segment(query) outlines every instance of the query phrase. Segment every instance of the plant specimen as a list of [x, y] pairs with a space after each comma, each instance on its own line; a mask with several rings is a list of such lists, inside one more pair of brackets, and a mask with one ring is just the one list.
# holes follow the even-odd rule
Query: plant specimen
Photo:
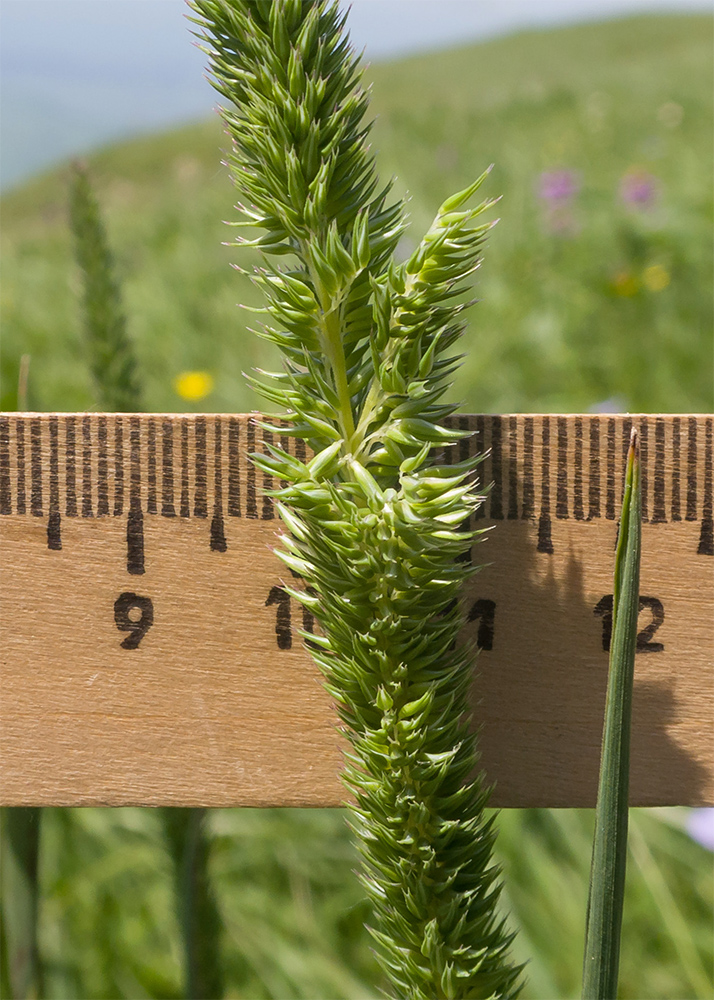
[[354, 796], [352, 820], [364, 858], [363, 880], [372, 901], [383, 967], [397, 995], [410, 998], [514, 996], [520, 974], [508, 958], [509, 935], [497, 911], [498, 873], [492, 861], [493, 819], [484, 813], [489, 791], [474, 771], [478, 757], [466, 710], [473, 669], [472, 649], [456, 639], [463, 620], [458, 595], [463, 581], [475, 571], [467, 555], [476, 535], [468, 523], [480, 499], [472, 478], [477, 459], [446, 465], [443, 455], [464, 434], [440, 425], [456, 408], [442, 399], [460, 359], [451, 353], [463, 330], [465, 281], [480, 264], [480, 248], [491, 224], [478, 219], [494, 202], [465, 207], [486, 176], [442, 204], [430, 229], [404, 264], [394, 258], [405, 224], [404, 207], [379, 185], [368, 146], [367, 95], [360, 87], [360, 67], [344, 32], [344, 16], [327, 0], [196, 0], [192, 5], [217, 89], [229, 103], [222, 113], [232, 144], [229, 167], [244, 199], [238, 244], [259, 250], [263, 259], [252, 275], [265, 295], [268, 320], [260, 334], [282, 350], [284, 369], [255, 382], [265, 398], [280, 408], [287, 424], [270, 430], [306, 441], [314, 456], [303, 460], [274, 445], [253, 461], [288, 484], [273, 494], [287, 531], [278, 555], [306, 589], [295, 584], [290, 592], [316, 615], [321, 633], [311, 641], [350, 742], [345, 778]]

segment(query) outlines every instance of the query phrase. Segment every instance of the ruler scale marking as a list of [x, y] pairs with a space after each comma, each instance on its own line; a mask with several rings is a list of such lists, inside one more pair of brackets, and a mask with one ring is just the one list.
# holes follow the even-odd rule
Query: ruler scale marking
[[240, 421], [235, 417], [231, 417], [229, 421], [229, 470], [228, 493], [228, 516], [242, 517], [241, 504], [240, 465], [239, 457], [240, 451]]
[[[258, 515], [256, 491], [256, 468], [249, 460], [247, 470], [246, 493], [246, 517], [252, 519], [257, 519]], [[248, 456], [256, 451], [256, 425], [254, 420], [251, 416], [247, 423], [247, 450]]]
[[208, 513], [207, 502], [207, 444], [206, 417], [196, 417], [194, 423], [195, 447], [195, 467], [194, 516], [206, 519]]
[[48, 549], [55, 551], [62, 550], [59, 487], [59, 468], [58, 417], [51, 417], [49, 421], [50, 441], [50, 479], [49, 512], [47, 531], [47, 541]]
[[615, 520], [615, 498], [615, 475], [616, 447], [615, 424], [614, 418], [609, 417], [607, 421], [607, 428], [606, 441], [607, 445], [606, 468], [606, 485], [605, 518], [608, 520]]
[[97, 423], [98, 451], [97, 474], [97, 516], [109, 516], [109, 494], [108, 471], [108, 444], [107, 421], [106, 416], [99, 416]]
[[183, 518], [190, 518], [189, 477], [189, 426], [187, 421], [184, 417], [180, 422], [181, 432], [181, 483], [180, 506], [180, 516]]
[[222, 430], [220, 417], [216, 417], [214, 421], [214, 506], [210, 534], [210, 547], [212, 551], [223, 552], [227, 551], [223, 512], [222, 459]]
[[697, 423], [695, 418], [690, 417], [688, 421], [687, 469], [687, 498], [686, 521], [696, 521], [697, 517]]
[[146, 512], [150, 514], [155, 514], [158, 512], [157, 499], [157, 468], [156, 445], [156, 418], [150, 417], [148, 421], [147, 448], [148, 467], [147, 476], [147, 495]]
[[[114, 500], [113, 513], [115, 517], [121, 516], [123, 512], [124, 478], [124, 452], [123, 429], [123, 418], [118, 416], [115, 420], [114, 449]], [[67, 433], [69, 434], [69, 421], [68, 423]], [[69, 497], [69, 485], [68, 487], [68, 499]]]
[[143, 518], [141, 498], [141, 450], [140, 423], [138, 417], [131, 417], [130, 422], [130, 485], [129, 508], [127, 523], [127, 572], [132, 575], [143, 575], [145, 571], [145, 560]]
[[665, 485], [665, 475], [664, 471], [665, 455], [665, 421], [659, 416], [655, 421], [655, 460], [653, 494], [653, 511], [651, 523], [666, 523]]
[[[26, 483], [25, 460], [25, 422], [21, 419], [15, 421], [16, 438], [17, 472], [16, 510], [18, 514], [26, 514]], [[10, 487], [9, 462], [9, 440], [8, 443], [8, 495]], [[11, 513], [11, 503], [9, 506], [7, 513]]]
[[31, 461], [31, 480], [30, 507], [32, 515], [38, 517], [43, 517], [42, 463], [41, 446], [41, 423], [39, 419], [33, 419], [30, 423]]
[[[8, 580], [4, 599], [28, 608], [7, 624], [21, 639], [3, 640], [11, 687], [4, 676], [3, 748], [10, 763], [0, 786], [2, 804], [337, 804], [339, 791], [316, 762], [311, 746], [330, 747], [331, 716], [298, 732], [299, 704], [322, 704], [321, 687], [295, 630], [315, 623], [282, 587], [284, 568], [268, 552], [274, 541], [264, 490], [278, 480], [254, 473], [251, 505], [246, 449], [263, 452], [274, 436], [256, 428], [255, 417], [85, 414], [0, 415], [0, 526], [22, 545], [6, 548], [12, 573], [37, 581], [34, 595]], [[612, 545], [621, 498], [622, 464], [633, 422], [645, 440], [643, 463], [648, 476], [640, 644], [636, 667], [632, 786], [637, 804], [714, 804], [708, 736], [714, 596], [711, 592], [713, 457], [711, 416], [458, 416], [449, 425], [474, 432], [443, 454], [449, 464], [489, 448], [489, 459], [478, 468], [479, 481], [497, 491], [476, 513], [483, 523], [500, 522], [473, 557], [487, 566], [470, 582], [464, 610], [480, 646], [478, 702], [484, 705], [484, 767], [498, 781], [495, 801], [502, 805], [591, 805], [599, 738], [595, 723], [607, 669], [601, 612], [611, 584]], [[183, 545], [202, 545], [214, 569], [204, 570], [199, 550], [167, 550], [180, 477], [183, 516], [194, 520], [195, 530], [180, 533]], [[150, 629], [135, 647], [123, 646], [121, 615], [132, 609], [151, 607]], [[126, 532], [116, 566], [108, 565], [116, 546], [98, 519], [122, 517]], [[86, 609], [82, 628], [58, 633], [55, 625], [77, 604]], [[257, 758], [241, 758], [244, 733], [266, 733]], [[75, 561], [85, 568], [67, 590], [53, 581]], [[65, 534], [62, 517], [72, 510], [89, 521]], [[271, 700], [281, 705], [270, 733], [262, 712]], [[304, 461], [308, 456], [304, 441], [290, 438], [286, 446]], [[559, 617], [578, 623], [577, 645], [572, 645]], [[271, 763], [285, 741], [284, 782]], [[172, 598], [165, 567], [173, 565], [179, 590]], [[238, 517], [253, 517], [226, 530], [231, 503]], [[139, 591], [128, 581], [156, 566]], [[598, 560], [607, 568], [598, 585], [591, 582]], [[32, 716], [13, 716], [18, 705], [35, 705]], [[130, 711], [133, 684], [146, 693]], [[43, 517], [47, 542], [30, 526]], [[182, 735], [180, 749], [170, 750], [173, 729]], [[35, 647], [44, 634], [47, 650], [38, 661]], [[498, 574], [509, 574], [503, 590], [493, 591]], [[165, 771], [174, 757], [188, 765], [171, 772]], [[256, 686], [255, 671], [265, 669], [266, 681]], [[68, 641], [85, 653], [64, 654]], [[174, 615], [185, 599], [192, 612]], [[708, 777], [698, 786], [696, 767]]]
[[12, 501], [10, 467], [10, 421], [8, 417], [1, 417], [0, 422], [0, 514], [7, 515], [12, 514]]
[[574, 473], [573, 484], [573, 515], [576, 520], [581, 521], [585, 520], [583, 485], [583, 423], [582, 418], [576, 416], [575, 421]]
[[162, 425], [162, 501], [161, 513], [163, 517], [172, 518], [176, 517], [174, 498], [174, 423], [168, 418], [163, 418]]
[[643, 523], [649, 522], [649, 425], [648, 418], [645, 416], [640, 419], [639, 426], [639, 436], [641, 475], [641, 514]]
[[672, 522], [677, 522], [681, 521], [680, 467], [681, 429], [681, 417], [675, 416], [672, 422], [672, 473], [671, 496], [671, 513], [670, 518]]
[[552, 554], [553, 550], [550, 510], [550, 419], [547, 415], [541, 418], [542, 461], [541, 468], [541, 506], [538, 530], [538, 537], [537, 552]]
[[522, 519], [527, 520], [535, 520], [534, 459], [534, 418], [529, 416], [524, 418], [524, 462], [525, 468], [523, 486]]
[[568, 443], [567, 422], [565, 417], [559, 416], [557, 420], [557, 459], [556, 482], [556, 518], [565, 519], [569, 518], [568, 503], [568, 471], [567, 467], [568, 453]]
[[92, 422], [90, 416], [85, 416], [82, 421], [82, 517], [93, 517], [92, 490], [92, 445], [91, 436]]
[[591, 416], [589, 427], [590, 452], [589, 457], [589, 499], [588, 520], [601, 517], [600, 506], [600, 418]]
[[703, 489], [704, 493], [700, 535], [697, 553], [703, 555], [714, 555], [713, 495], [712, 442], [712, 418], [708, 417], [705, 422], [705, 457]]

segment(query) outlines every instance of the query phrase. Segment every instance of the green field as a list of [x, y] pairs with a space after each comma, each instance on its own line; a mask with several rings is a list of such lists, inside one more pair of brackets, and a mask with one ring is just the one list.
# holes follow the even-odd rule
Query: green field
[[[707, 17], [642, 18], [519, 36], [373, 68], [374, 144], [382, 177], [397, 176], [397, 191], [408, 190], [415, 233], [421, 233], [446, 195], [465, 186], [491, 162], [496, 164], [486, 193], [504, 195], [476, 290], [482, 301], [473, 311], [457, 391], [469, 411], [582, 411], [612, 396], [631, 411], [689, 411], [713, 407], [709, 364], [712, 321], [712, 163], [712, 23]], [[219, 151], [225, 139], [217, 119], [185, 130], [108, 149], [90, 159], [123, 280], [131, 329], [145, 376], [147, 407], [170, 412], [184, 406], [172, 390], [173, 376], [185, 369], [212, 371], [217, 387], [199, 408], [230, 412], [258, 406], [240, 374], [263, 357], [264, 346], [247, 330], [251, 315], [234, 307], [258, 301], [251, 286], [228, 266], [241, 254], [220, 244], [234, 233], [220, 223], [233, 215], [233, 194]], [[2, 201], [3, 407], [13, 408], [19, 355], [32, 354], [32, 388], [39, 408], [83, 409], [93, 402], [79, 336], [78, 305], [67, 223], [67, 176], [60, 170], [7, 195]], [[550, 233], [536, 190], [542, 171], [573, 170], [579, 185], [564, 233]], [[657, 191], [650, 208], [629, 208], [618, 201], [618, 186], [628, 171], [645, 171]], [[652, 291], [646, 278], [663, 274], [667, 287]]]
[[[479, 45], [372, 67], [375, 148], [382, 177], [396, 176], [396, 191], [408, 191], [415, 234], [423, 232], [443, 199], [495, 163], [486, 193], [504, 195], [479, 278], [456, 391], [468, 412], [585, 411], [606, 403], [636, 412], [712, 410], [712, 19], [699, 16], [659, 16], [519, 35]], [[258, 407], [241, 373], [267, 360], [264, 344], [247, 329], [258, 321], [235, 304], [258, 304], [256, 291], [229, 264], [249, 265], [245, 254], [220, 244], [234, 233], [220, 222], [233, 216], [233, 194], [219, 151], [225, 138], [216, 119], [184, 130], [107, 149], [89, 159], [124, 289], [129, 328], [142, 366], [146, 409], [232, 412]], [[212, 867], [225, 929], [222, 942], [229, 998], [368, 998], [378, 996], [378, 973], [363, 926], [367, 914], [353, 870], [358, 864], [340, 810], [220, 810], [211, 814]], [[47, 810], [43, 826], [41, 940], [48, 998], [179, 997], [180, 989], [179, 930], [172, 906], [170, 871], [156, 814], [148, 810]], [[78, 288], [67, 222], [68, 172], [59, 169], [2, 198], [2, 409], [16, 408], [19, 358], [31, 354], [29, 405], [38, 409], [76, 410], [95, 405], [81, 338]], [[634, 999], [712, 996], [712, 856], [686, 835], [684, 810], [634, 811], [623, 942], [621, 997]], [[503, 812], [499, 845], [511, 922], [520, 929], [516, 958], [530, 961], [525, 998], [574, 997], [579, 987], [592, 817], [586, 810]], [[214, 393], [192, 404], [175, 394], [174, 377], [189, 370], [208, 371], [215, 379]]]

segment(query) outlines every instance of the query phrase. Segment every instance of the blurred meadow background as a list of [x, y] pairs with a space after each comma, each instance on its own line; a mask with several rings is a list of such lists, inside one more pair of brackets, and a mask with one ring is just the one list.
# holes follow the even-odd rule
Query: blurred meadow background
[[[396, 193], [408, 192], [415, 234], [426, 229], [440, 201], [495, 163], [486, 193], [504, 195], [480, 272], [455, 393], [466, 412], [712, 411], [712, 18], [702, 14], [662, 14], [528, 32], [371, 66], [373, 143], [382, 177], [396, 176]], [[269, 361], [265, 346], [249, 329], [252, 317], [236, 304], [258, 304], [256, 292], [229, 264], [248, 266], [247, 254], [226, 246], [234, 196], [220, 152], [226, 141], [215, 116], [196, 125], [107, 147], [87, 157], [122, 283], [129, 329], [141, 366], [145, 405], [152, 411], [238, 412], [259, 407], [241, 373]], [[367, 913], [355, 875], [357, 859], [340, 810], [217, 810], [209, 813], [210, 868], [222, 923], [220, 941], [226, 997], [366, 1000], [379, 995], [378, 973], [363, 926]], [[180, 932], [172, 895], [171, 869], [157, 812], [144, 809], [50, 809], [43, 812], [40, 858], [42, 995], [53, 998], [181, 997]], [[28, 409], [82, 410], [96, 407], [80, 333], [79, 288], [68, 224], [68, 171], [62, 167], [12, 187], [1, 199], [2, 408], [16, 409], [20, 358], [30, 354]], [[712, 812], [668, 809], [632, 811], [620, 992], [623, 999], [712, 997]], [[529, 963], [525, 998], [574, 997], [579, 987], [593, 817], [586, 810], [508, 810], [500, 814], [498, 852], [505, 874], [504, 908], [519, 933], [514, 954]]]

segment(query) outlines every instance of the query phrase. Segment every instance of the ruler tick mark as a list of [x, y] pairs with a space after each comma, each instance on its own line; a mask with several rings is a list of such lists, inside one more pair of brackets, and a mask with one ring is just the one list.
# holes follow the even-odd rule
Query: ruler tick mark
[[681, 469], [680, 464], [681, 421], [680, 417], [674, 417], [672, 429], [672, 485], [671, 508], [671, 521], [676, 522], [681, 521], [681, 506], [680, 485]]
[[98, 443], [98, 453], [97, 516], [105, 516], [109, 514], [108, 460], [108, 444], [107, 421], [106, 416], [99, 416], [97, 425]]
[[[23, 419], [16, 419], [16, 426], [17, 479], [16, 510], [18, 514], [26, 514], [26, 481], [25, 458], [25, 425]], [[8, 471], [8, 481], [9, 479], [9, 469]]]
[[567, 463], [568, 445], [567, 422], [565, 417], [559, 416], [557, 420], [557, 462], [556, 481], [557, 485], [556, 500], [556, 518], [561, 519], [568, 519], [569, 515], [568, 508], [568, 484]]
[[589, 434], [590, 453], [589, 460], [589, 501], [588, 520], [601, 517], [600, 500], [600, 420], [597, 416], [590, 419]]
[[51, 417], [49, 422], [50, 438], [50, 481], [49, 514], [47, 531], [48, 549], [56, 551], [62, 549], [60, 520], [59, 495], [59, 464], [58, 441], [58, 421], [56, 417]]
[[206, 417], [197, 417], [194, 424], [195, 444], [195, 472], [194, 517], [207, 518], [207, 456]]
[[230, 417], [229, 424], [228, 453], [229, 457], [228, 492], [228, 506], [227, 511], [229, 516], [238, 517], [242, 516], [240, 503], [241, 499], [240, 480], [240, 422], [236, 417]]
[[247, 422], [247, 442], [248, 458], [247, 475], [246, 498], [246, 517], [252, 519], [258, 519], [256, 492], [256, 469], [250, 457], [251, 454], [255, 452], [256, 430], [256, 426], [254, 418], [250, 416]]
[[12, 504], [10, 474], [10, 423], [8, 417], [2, 417], [0, 421], [0, 514], [7, 515], [12, 514]]
[[174, 502], [174, 479], [173, 456], [173, 424], [171, 420], [165, 418], [162, 423], [162, 506], [161, 513], [163, 517], [176, 517]]
[[36, 517], [43, 517], [42, 474], [41, 431], [41, 423], [39, 419], [33, 419], [30, 424], [31, 456], [31, 482], [30, 505], [32, 515]]
[[124, 467], [123, 440], [123, 421], [121, 417], [117, 417], [115, 425], [114, 444], [114, 499], [113, 516], [117, 517], [123, 514]]
[[585, 520], [583, 490], [583, 425], [582, 420], [579, 416], [575, 421], [574, 477], [573, 486], [573, 515], [576, 520], [581, 521]]
[[145, 571], [144, 534], [143, 529], [143, 515], [141, 501], [141, 455], [140, 422], [137, 417], [132, 417], [130, 423], [130, 495], [129, 510], [127, 522], [127, 572], [132, 575], [142, 575]]
[[227, 548], [224, 526], [223, 513], [222, 484], [222, 455], [221, 422], [219, 417], [214, 420], [214, 508], [210, 533], [210, 547], [212, 551], [225, 552]]
[[532, 417], [526, 417], [524, 424], [524, 475], [522, 509], [522, 519], [532, 520], [535, 516], [535, 498], [533, 462], [534, 446], [534, 421]]
[[615, 429], [615, 419], [609, 418], [607, 422], [607, 434], [606, 438], [607, 444], [606, 475], [606, 493], [605, 516], [607, 520], [615, 520], [615, 499], [616, 501], [615, 476], [616, 440]]
[[665, 477], [664, 473], [665, 451], [665, 421], [660, 417], [655, 419], [655, 458], [652, 523], [666, 523], [665, 497]]
[[181, 483], [180, 516], [186, 518], [190, 517], [189, 482], [189, 451], [188, 428], [188, 423], [185, 419], [181, 421]]
[[541, 509], [539, 518], [537, 551], [548, 554], [552, 554], [554, 550], [552, 541], [550, 507], [550, 483], [549, 479], [550, 461], [550, 419], [547, 415], [542, 418], [542, 430], [541, 434], [542, 446], [541, 491]]
[[697, 517], [697, 420], [691, 416], [688, 421], [687, 473], [687, 500], [686, 521], [696, 521]]
[[699, 542], [697, 552], [701, 555], [714, 555], [713, 495], [712, 440], [712, 418], [708, 417], [705, 424], [705, 452], [704, 475], [704, 491], [702, 521]]
[[151, 417], [148, 422], [147, 448], [148, 462], [147, 491], [147, 513], [154, 514], [158, 513], [157, 502], [157, 478], [156, 455], [156, 421]]
[[641, 504], [642, 522], [649, 522], [649, 480], [648, 469], [649, 447], [649, 423], [646, 416], [641, 419], [639, 428], [640, 442], [641, 476]]
[[88, 416], [84, 416], [82, 424], [82, 517], [93, 517], [92, 496], [92, 473], [91, 428], [91, 418]]

